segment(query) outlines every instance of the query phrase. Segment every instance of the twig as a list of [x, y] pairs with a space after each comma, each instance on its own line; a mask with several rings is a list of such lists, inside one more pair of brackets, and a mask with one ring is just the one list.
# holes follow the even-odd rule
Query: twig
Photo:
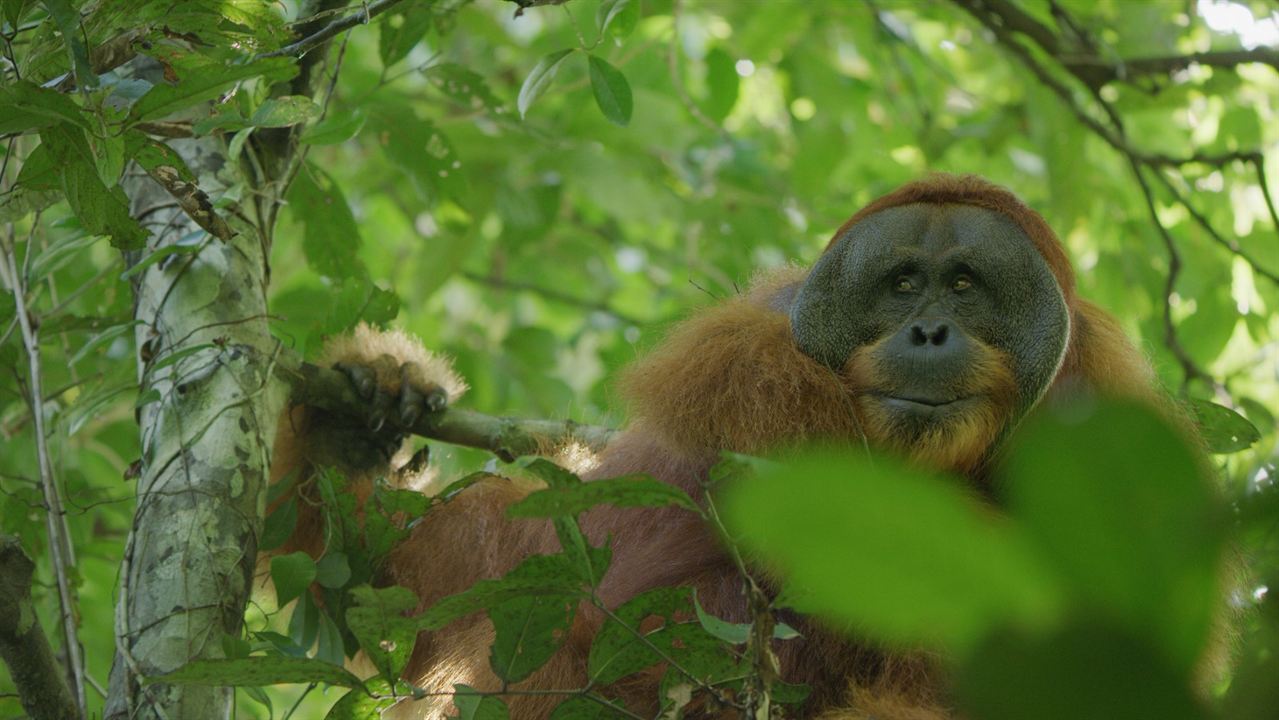
[[690, 114], [697, 122], [718, 135], [728, 138], [728, 133], [723, 127], [707, 116], [688, 94], [684, 84], [682, 74], [679, 67], [680, 48], [679, 27], [683, 6], [682, 0], [674, 0], [671, 7], [672, 27], [673, 38], [667, 48], [666, 57], [668, 71], [672, 84], [681, 103]]
[[34, 326], [26, 304], [26, 288], [18, 269], [13, 247], [0, 241], [0, 280], [8, 286], [15, 301], [15, 310], [29, 362], [29, 391], [41, 485], [46, 506], [46, 529], [60, 604], [60, 616], [73, 694], [81, 715], [86, 707], [86, 699], [84, 675], [85, 669], [75, 618], [76, 602], [69, 578], [70, 569], [75, 563], [74, 554], [67, 531], [65, 515], [53, 469], [44, 422], [42, 380], [38, 332]]
[[[1256, 167], [1260, 178], [1264, 179], [1264, 157], [1256, 150], [1210, 154], [1197, 152], [1187, 156], [1179, 157], [1144, 152], [1132, 146], [1124, 135], [1119, 116], [1110, 103], [1100, 96], [1097, 86], [1090, 85], [1085, 78], [1078, 78], [1092, 90], [1094, 99], [1111, 120], [1114, 127], [1108, 127], [1085, 111], [1075, 100], [1070, 88], [1053, 76], [1031, 56], [1030, 52], [1008, 32], [1011, 27], [1034, 39], [1046, 50], [1057, 47], [1058, 42], [1043, 37], [1045, 32], [1052, 33], [1041, 25], [1028, 32], [1023, 25], [1037, 21], [1020, 19], [1021, 9], [1012, 9], [1013, 19], [991, 14], [994, 7], [1010, 7], [1004, 0], [952, 0], [976, 18], [995, 35], [1000, 44], [1019, 58], [1031, 73], [1058, 96], [1083, 124], [1138, 167], [1178, 167], [1190, 164], [1206, 164], [1221, 167], [1237, 161], [1251, 163]], [[1247, 263], [1255, 274], [1279, 285], [1279, 274], [1263, 266], [1235, 242], [1230, 241], [1213, 228], [1203, 216], [1160, 175], [1161, 179], [1176, 199], [1198, 223], [1207, 230], [1213, 240]], [[1279, 233], [1279, 213], [1272, 212], [1275, 228]], [[1270, 198], [1269, 188], [1263, 183], [1263, 196]]]
[[378, 0], [369, 3], [358, 13], [332, 22], [315, 32], [278, 50], [256, 55], [255, 60], [274, 57], [300, 57], [323, 44], [340, 33], [361, 24], [366, 24], [373, 18], [400, 4], [404, 0]]

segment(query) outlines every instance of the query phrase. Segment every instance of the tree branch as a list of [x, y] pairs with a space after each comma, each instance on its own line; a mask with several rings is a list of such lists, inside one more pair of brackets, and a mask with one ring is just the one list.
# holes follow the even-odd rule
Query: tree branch
[[340, 33], [361, 24], [366, 24], [373, 18], [399, 4], [404, 0], [378, 0], [366, 4], [359, 12], [332, 22], [295, 42], [277, 50], [257, 55], [254, 60], [273, 57], [300, 57], [323, 44]]
[[[485, 450], [508, 462], [522, 456], [546, 454], [569, 442], [579, 442], [596, 451], [602, 450], [618, 431], [609, 428], [580, 424], [570, 420], [525, 419], [493, 416], [471, 410], [449, 408], [441, 412], [421, 417], [410, 427], [397, 426], [398, 418], [390, 417], [387, 422], [400, 431], [453, 444]], [[296, 357], [281, 356], [276, 375], [289, 386], [293, 402], [352, 417], [356, 424], [364, 422], [368, 413], [368, 402], [360, 398], [348, 377], [339, 371], [299, 361]]]
[[35, 720], [63, 720], [81, 715], [35, 612], [30, 593], [34, 564], [22, 549], [16, 537], [0, 535], [0, 657], [6, 664], [25, 711]]

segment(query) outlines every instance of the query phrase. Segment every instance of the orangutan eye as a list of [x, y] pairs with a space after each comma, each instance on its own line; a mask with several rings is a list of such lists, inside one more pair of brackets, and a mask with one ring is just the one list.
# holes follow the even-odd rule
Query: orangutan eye
[[962, 292], [972, 287], [972, 280], [966, 275], [958, 275], [952, 283], [952, 289], [957, 292]]
[[906, 293], [913, 292], [915, 288], [909, 277], [903, 275], [897, 278], [894, 284], [894, 291], [901, 293]]

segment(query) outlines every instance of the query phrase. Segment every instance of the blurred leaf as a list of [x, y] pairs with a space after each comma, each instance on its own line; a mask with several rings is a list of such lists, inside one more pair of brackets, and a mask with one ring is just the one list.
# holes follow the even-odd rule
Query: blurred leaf
[[606, 117], [612, 122], [620, 126], [625, 126], [629, 123], [632, 112], [632, 95], [630, 86], [623, 74], [606, 61], [594, 55], [588, 55], [589, 69], [592, 90], [598, 106]]
[[333, 278], [342, 278], [356, 275], [362, 266], [356, 254], [361, 242], [359, 227], [341, 190], [330, 174], [308, 162], [294, 181], [289, 192], [289, 206], [291, 215], [304, 226], [303, 245], [308, 263], [315, 271]]
[[330, 145], [344, 142], [357, 135], [363, 126], [367, 116], [361, 107], [355, 107], [349, 111], [332, 113], [318, 123], [307, 128], [300, 137], [300, 142], [317, 145]]
[[1076, 720], [1080, 718], [1123, 718], [1127, 720], [1201, 720], [1208, 717], [1188, 688], [1187, 677], [1173, 670], [1162, 653], [1124, 632], [1099, 623], [1079, 620], [1048, 636], [1034, 639], [1003, 635], [986, 642], [962, 665], [958, 678], [958, 696], [965, 715], [990, 720]]
[[390, 67], [406, 57], [431, 28], [434, 17], [433, 10], [429, 4], [422, 3], [416, 5], [409, 10], [389, 14], [382, 19], [379, 25], [379, 54], [384, 67]]
[[740, 78], [736, 71], [735, 62], [731, 56], [721, 48], [715, 47], [708, 52], [705, 59], [708, 95], [704, 105], [704, 110], [709, 118], [717, 122], [722, 122], [730, 113], [738, 99], [740, 83]]
[[596, 23], [597, 29], [601, 36], [610, 32], [619, 45], [634, 29], [640, 17], [640, 0], [602, 0], [596, 12]]
[[[1006, 522], [1000, 522], [951, 481], [933, 477], [885, 458], [811, 451], [752, 480], [728, 488], [722, 510], [730, 531], [741, 534], [741, 543], [761, 551], [784, 570], [791, 585], [802, 589], [790, 601], [800, 603], [798, 609], [825, 614], [884, 641], [903, 644], [940, 643], [959, 648], [970, 645], [997, 623], [1039, 628], [1060, 613], [1060, 590], [1051, 571], [1043, 565], [1028, 539]], [[848, 552], [831, 552], [830, 548], [850, 548]]]
[[1188, 673], [1203, 652], [1217, 604], [1221, 508], [1202, 473], [1203, 465], [1171, 427], [1145, 406], [1116, 402], [1037, 416], [1019, 434], [1003, 471], [1012, 514], [1022, 521], [1041, 549], [1071, 582], [1070, 587], [1080, 600], [1146, 639], [1165, 653], [1173, 667]]
[[542, 58], [535, 66], [526, 78], [518, 94], [517, 107], [522, 118], [527, 114], [528, 110], [539, 97], [545, 93], [563, 61], [574, 50], [570, 48], [552, 53]]
[[308, 97], [300, 96], [284, 96], [269, 99], [262, 103], [249, 120], [249, 124], [256, 127], [273, 128], [288, 127], [306, 122], [320, 115], [321, 108]]
[[428, 77], [434, 86], [461, 106], [470, 110], [484, 109], [493, 112], [501, 112], [504, 108], [504, 104], [492, 91], [483, 76], [464, 66], [454, 63], [441, 63], [431, 67], [428, 72]]

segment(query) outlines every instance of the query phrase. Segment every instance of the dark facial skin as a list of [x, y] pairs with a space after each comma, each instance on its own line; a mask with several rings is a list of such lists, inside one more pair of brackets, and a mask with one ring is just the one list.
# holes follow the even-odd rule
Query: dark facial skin
[[851, 226], [819, 260], [789, 306], [795, 340], [803, 352], [839, 372], [856, 349], [872, 344], [883, 388], [871, 389], [890, 410], [921, 424], [940, 421], [972, 400], [963, 396], [964, 378], [984, 356], [983, 345], [1003, 351], [1010, 360], [1017, 387], [1016, 414], [1021, 414], [1040, 398], [1060, 367], [1069, 334], [1068, 310], [1058, 284], [1041, 255], [1016, 223], [1000, 213], [969, 205], [911, 204], [880, 211]]

